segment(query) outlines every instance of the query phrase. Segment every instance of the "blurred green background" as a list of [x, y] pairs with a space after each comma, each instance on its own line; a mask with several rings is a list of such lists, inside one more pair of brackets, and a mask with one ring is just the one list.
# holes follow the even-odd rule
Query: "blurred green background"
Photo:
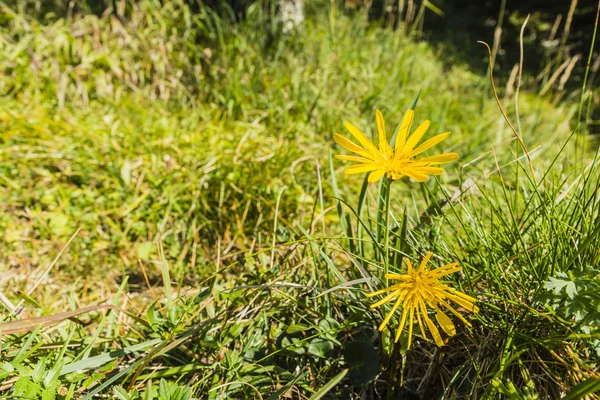
[[[173, 0], [56, 1], [14, 0], [0, 2], [0, 292], [5, 320], [53, 314], [108, 300], [138, 316], [137, 320], [111, 313], [40, 332], [3, 338], [0, 391], [8, 396], [67, 399], [102, 394], [122, 399], [139, 399], [134, 392], [145, 390], [144, 398], [255, 398], [257, 385], [266, 398], [316, 396], [328, 382], [341, 383], [329, 398], [478, 398], [557, 398], [599, 371], [591, 366], [600, 343], [592, 327], [598, 320], [594, 303], [560, 291], [596, 279], [587, 294], [597, 292], [597, 276], [585, 268], [597, 268], [596, 156], [599, 96], [594, 86], [600, 64], [594, 42], [598, 4], [590, 1], [332, 0], [279, 0], [195, 1]], [[339, 196], [356, 205], [363, 177], [342, 175], [344, 164], [329, 159], [337, 150], [332, 139], [348, 120], [372, 135], [376, 109], [382, 110], [391, 132], [418, 95], [415, 123], [431, 119], [430, 133], [453, 132], [438, 149], [461, 154], [439, 179], [422, 186], [410, 181], [395, 185], [392, 206], [411, 232], [404, 250], [418, 258], [421, 250], [435, 249], [444, 259], [460, 260], [471, 273], [464, 286], [481, 294], [483, 317], [444, 354], [423, 341], [417, 352], [403, 353], [374, 329], [379, 317], [353, 297], [314, 295], [335, 286], [327, 272], [334, 264], [351, 282], [353, 266], [337, 209]], [[436, 200], [459, 192], [466, 182], [476, 182], [484, 195], [469, 197], [460, 211], [441, 212]], [[523, 170], [527, 160], [496, 104], [495, 93], [526, 144], [540, 181], [534, 184]], [[549, 281], [561, 296], [528, 312]], [[491, 90], [487, 49], [478, 40], [490, 44], [496, 93]], [[367, 208], [376, 208], [378, 195], [370, 188]], [[523, 33], [523, 69], [520, 74], [520, 32], [527, 18]], [[143, 353], [157, 343], [164, 347], [156, 354]], [[580, 265], [585, 276], [573, 275], [572, 264]], [[535, 286], [527, 278], [542, 269]], [[540, 342], [534, 333], [543, 331], [549, 342]], [[361, 351], [375, 363], [363, 366]], [[142, 343], [130, 353], [113, 353]]]

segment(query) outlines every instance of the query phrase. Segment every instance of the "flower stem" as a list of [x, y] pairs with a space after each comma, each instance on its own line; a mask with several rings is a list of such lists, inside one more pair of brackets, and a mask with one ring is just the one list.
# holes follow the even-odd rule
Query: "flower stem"
[[[386, 185], [384, 185], [385, 207], [385, 216], [384, 221], [385, 227], [384, 250], [384, 276], [388, 273], [389, 263], [389, 218], [391, 213], [390, 210], [390, 203], [391, 195], [390, 197], [391, 189], [391, 181], [388, 181]], [[388, 283], [386, 277], [385, 281], [386, 285]]]

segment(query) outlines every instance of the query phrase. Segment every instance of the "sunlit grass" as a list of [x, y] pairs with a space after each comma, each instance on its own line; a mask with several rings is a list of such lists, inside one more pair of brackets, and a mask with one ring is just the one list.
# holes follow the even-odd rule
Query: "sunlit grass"
[[[591, 152], [574, 161], [570, 123], [577, 106], [552, 103], [532, 92], [521, 92], [519, 117], [536, 176], [494, 102], [487, 77], [462, 65], [445, 65], [445, 52], [366, 22], [361, 14], [336, 16], [334, 30], [327, 15], [314, 16], [290, 34], [258, 28], [269, 20], [260, 7], [252, 8], [246, 21], [236, 25], [202, 7], [191, 19], [188, 8], [173, 0], [164, 8], [145, 0], [124, 19], [76, 15], [69, 19], [39, 21], [4, 8], [0, 32], [0, 229], [0, 290], [5, 320], [58, 315], [40, 330], [2, 336], [1, 390], [9, 396], [40, 396], [43, 391], [68, 399], [103, 394], [121, 399], [158, 398], [160, 390], [176, 398], [248, 398], [309, 397], [319, 390], [345, 398], [393, 395], [454, 398], [508, 395], [514, 385], [520, 395], [556, 398], [597, 373], [597, 317], [595, 313], [600, 239], [598, 208], [598, 170]], [[415, 259], [433, 250], [436, 265], [459, 262], [463, 270], [453, 283], [463, 292], [477, 295], [481, 312], [440, 349], [416, 335], [408, 352], [404, 336], [396, 346], [387, 331], [378, 337], [377, 328], [387, 313], [370, 310], [364, 295], [379, 284], [385, 271], [402, 273], [405, 258]], [[393, 121], [399, 121], [420, 91], [414, 126], [429, 118], [432, 132], [453, 132], [438, 149], [461, 154], [442, 176], [422, 184], [405, 181], [361, 187], [363, 176], [344, 177], [343, 164], [329, 157], [341, 153], [332, 140], [348, 120], [374, 139], [376, 107]], [[105, 302], [128, 311], [98, 309], [63, 324], [59, 313]], [[513, 119], [512, 99], [502, 99]]]

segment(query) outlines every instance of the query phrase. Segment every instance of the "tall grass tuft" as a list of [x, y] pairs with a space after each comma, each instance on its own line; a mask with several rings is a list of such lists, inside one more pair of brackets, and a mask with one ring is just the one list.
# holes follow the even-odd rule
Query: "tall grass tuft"
[[[549, 398], [594, 396], [598, 378], [598, 305], [600, 228], [597, 154], [589, 149], [574, 160], [574, 138], [570, 123], [579, 105], [569, 101], [553, 104], [548, 98], [526, 90], [519, 91], [519, 130], [527, 146], [533, 170], [490, 92], [488, 77], [455, 62], [446, 51], [408, 38], [398, 30], [369, 22], [364, 13], [346, 11], [327, 1], [327, 13], [308, 7], [305, 23], [283, 33], [266, 1], [253, 2], [242, 21], [229, 12], [186, 1], [114, 1], [115, 9], [101, 12], [83, 7], [65, 15], [40, 14], [28, 7], [0, 5], [0, 302], [4, 321], [0, 325], [0, 393], [11, 398], [219, 399], [226, 398]], [[364, 176], [343, 176], [333, 137], [348, 120], [375, 139], [375, 108], [389, 116], [391, 134], [408, 108], [416, 109], [415, 125], [431, 118], [430, 132], [453, 132], [438, 148], [461, 155], [441, 176], [418, 184], [407, 179], [370, 185]], [[442, 281], [478, 300], [479, 313], [468, 316], [472, 328], [455, 321], [458, 332], [439, 348], [415, 331], [410, 351], [405, 333], [394, 343], [397, 315], [380, 334], [377, 329], [390, 308], [371, 309], [366, 295], [385, 286], [385, 273], [405, 274], [408, 260], [417, 261], [432, 251], [431, 266], [458, 262], [462, 268]], [[508, 120], [516, 118], [509, 98], [502, 98]], [[419, 8], [411, 1], [416, 26]]]

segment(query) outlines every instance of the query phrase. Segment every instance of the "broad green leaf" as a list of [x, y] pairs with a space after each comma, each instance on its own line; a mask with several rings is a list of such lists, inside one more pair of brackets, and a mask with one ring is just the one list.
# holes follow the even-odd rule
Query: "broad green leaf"
[[319, 338], [314, 338], [310, 343], [308, 349], [308, 353], [314, 356], [322, 358], [326, 358], [328, 354], [332, 351], [334, 347], [332, 342], [330, 340]]
[[357, 387], [361, 387], [373, 380], [379, 372], [379, 355], [377, 350], [370, 341], [356, 340], [345, 345], [343, 353], [345, 362], [349, 367], [349, 376], [353, 385]]

